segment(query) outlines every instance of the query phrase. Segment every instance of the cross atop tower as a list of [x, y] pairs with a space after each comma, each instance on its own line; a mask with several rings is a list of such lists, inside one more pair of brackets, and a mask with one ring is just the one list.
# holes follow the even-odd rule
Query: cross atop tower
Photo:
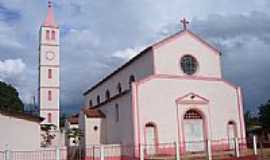
[[183, 24], [183, 29], [184, 31], [187, 30], [187, 24], [191, 23], [185, 19], [187, 18], [183, 17], [180, 22]]
[[48, 2], [48, 7], [51, 8], [52, 6], [52, 1], [50, 0]]
[[44, 26], [49, 27], [57, 27], [57, 25], [55, 21], [53, 12], [52, 1], [50, 0], [48, 2], [48, 11], [47, 16], [43, 24]]

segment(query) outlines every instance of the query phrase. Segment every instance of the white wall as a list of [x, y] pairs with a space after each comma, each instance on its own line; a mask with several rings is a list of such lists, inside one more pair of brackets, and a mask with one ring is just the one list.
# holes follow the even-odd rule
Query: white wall
[[113, 76], [108, 80], [106, 81], [101, 85], [96, 88], [85, 96], [85, 105], [88, 106], [90, 98], [93, 102], [93, 105], [97, 105], [96, 100], [97, 95], [100, 95], [101, 99], [101, 102], [105, 100], [105, 93], [107, 89], [111, 92], [110, 93], [111, 97], [118, 94], [117, 85], [120, 81], [122, 87], [122, 91], [129, 89], [129, 79], [130, 75], [134, 75], [136, 80], [138, 80], [146, 77], [152, 74], [153, 72], [153, 58], [151, 53], [150, 52], [152, 51], [147, 51], [149, 52], [145, 54], [133, 62], [125, 68]]
[[[100, 118], [87, 118], [86, 120], [85, 131], [86, 129], [85, 136], [85, 142], [86, 146], [88, 146], [94, 144], [102, 144], [103, 140], [104, 140], [104, 136], [103, 135], [105, 134], [104, 130], [105, 128], [103, 124], [102, 126], [103, 121], [102, 120], [104, 119]], [[99, 128], [96, 130], [94, 130], [94, 126], [95, 127]]]
[[182, 76], [186, 74], [182, 70], [180, 66], [180, 61], [183, 56], [188, 54], [194, 56], [197, 60], [199, 64], [198, 70], [195, 74], [195, 76], [214, 77], [221, 78], [220, 55], [215, 52], [204, 45], [199, 41], [192, 36], [189, 32], [184, 32], [179, 36], [172, 41], [170, 41], [160, 47], [156, 47], [154, 50], [154, 61], [157, 75], [158, 74], [180, 75]]
[[[131, 96], [130, 92], [98, 108], [99, 109], [106, 115], [106, 119], [103, 120], [106, 122], [106, 139], [105, 143], [108, 144], [133, 144], [133, 131], [134, 133], [133, 124], [133, 119], [131, 103]], [[116, 121], [116, 112], [115, 105], [118, 104], [119, 108], [119, 121]]]
[[[140, 130], [142, 138], [144, 134], [144, 127], [146, 123], [151, 121], [157, 124], [158, 134], [160, 142], [171, 142], [177, 140], [177, 106], [179, 110], [180, 120], [185, 112], [188, 108], [197, 108], [205, 114], [209, 119], [209, 136], [213, 139], [218, 139], [227, 138], [227, 123], [232, 120], [236, 123], [238, 135], [240, 138], [240, 120], [238, 108], [237, 93], [237, 89], [221, 81], [191, 80], [172, 78], [153, 78], [153, 79], [139, 85], [138, 88], [138, 101]], [[176, 99], [189, 93], [192, 92], [206, 98], [211, 102], [206, 106], [191, 104], [187, 106], [181, 106], [175, 102]], [[140, 141], [144, 142], [143, 137]]]
[[19, 119], [12, 117], [7, 116], [0, 114], [0, 126], [1, 130], [0, 135], [0, 150], [4, 150], [5, 149], [5, 145], [9, 145], [9, 149], [16, 150], [25, 150], [23, 151], [31, 150], [35, 150], [40, 148], [40, 124], [36, 122], [26, 120], [22, 119]]

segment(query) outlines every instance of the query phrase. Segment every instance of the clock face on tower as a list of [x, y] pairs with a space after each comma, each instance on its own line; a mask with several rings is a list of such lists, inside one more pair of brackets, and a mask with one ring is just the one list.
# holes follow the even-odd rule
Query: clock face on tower
[[55, 58], [55, 53], [51, 51], [47, 51], [49, 52], [46, 52], [46, 59], [51, 61], [52, 60]]

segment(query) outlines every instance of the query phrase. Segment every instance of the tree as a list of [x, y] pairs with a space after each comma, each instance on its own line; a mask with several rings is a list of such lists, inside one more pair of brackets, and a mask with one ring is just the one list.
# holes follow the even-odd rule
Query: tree
[[261, 128], [260, 123], [258, 121], [258, 117], [254, 115], [252, 115], [250, 111], [246, 111], [244, 115], [246, 129], [247, 133], [256, 131], [257, 129]]
[[261, 125], [264, 128], [262, 129], [269, 130], [270, 130], [270, 100], [268, 100], [266, 104], [261, 105], [259, 108], [259, 121]]
[[68, 130], [67, 129], [67, 133], [66, 133], [68, 138], [73, 140], [72, 141], [72, 142], [77, 145], [79, 144], [80, 139], [83, 135], [82, 131], [78, 128], [73, 128], [75, 127], [71, 128]]
[[20, 98], [19, 99], [19, 94], [16, 89], [12, 86], [0, 81], [0, 110], [2, 110], [12, 112], [22, 112], [24, 109], [24, 105]]
[[42, 134], [41, 133], [42, 140], [41, 145], [42, 147], [46, 147], [51, 146], [52, 142], [52, 141], [56, 136], [53, 131], [57, 128], [56, 127], [54, 124], [41, 124], [41, 128]]
[[65, 125], [65, 121], [67, 117], [68, 116], [64, 113], [62, 113], [60, 117], [60, 128], [63, 128]]

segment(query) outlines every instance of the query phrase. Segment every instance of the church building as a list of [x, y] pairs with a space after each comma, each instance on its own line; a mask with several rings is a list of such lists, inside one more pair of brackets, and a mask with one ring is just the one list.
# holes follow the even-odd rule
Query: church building
[[[85, 99], [85, 105], [80, 114], [80, 122], [83, 119], [96, 119], [91, 121], [84, 120], [86, 126], [92, 126], [85, 130], [85, 136], [97, 134], [87, 141], [91, 144], [118, 144], [139, 146], [139, 144], [143, 144], [157, 146], [163, 143], [179, 142], [182, 150], [187, 151], [200, 151], [205, 149], [202, 143], [193, 144], [189, 142], [213, 140], [212, 146], [224, 145], [230, 147], [231, 145], [229, 140], [236, 137], [244, 141], [240, 142], [245, 144], [245, 127], [243, 113], [243, 104], [241, 88], [225, 80], [222, 75], [221, 56], [221, 52], [196, 34], [187, 29], [187, 21], [182, 19], [183, 29], [179, 32], [164, 39], [146, 48], [136, 56], [107, 76], [89, 89], [84, 93]], [[225, 140], [222, 144], [213, 142], [221, 139]], [[154, 148], [151, 152], [155, 152]]]

